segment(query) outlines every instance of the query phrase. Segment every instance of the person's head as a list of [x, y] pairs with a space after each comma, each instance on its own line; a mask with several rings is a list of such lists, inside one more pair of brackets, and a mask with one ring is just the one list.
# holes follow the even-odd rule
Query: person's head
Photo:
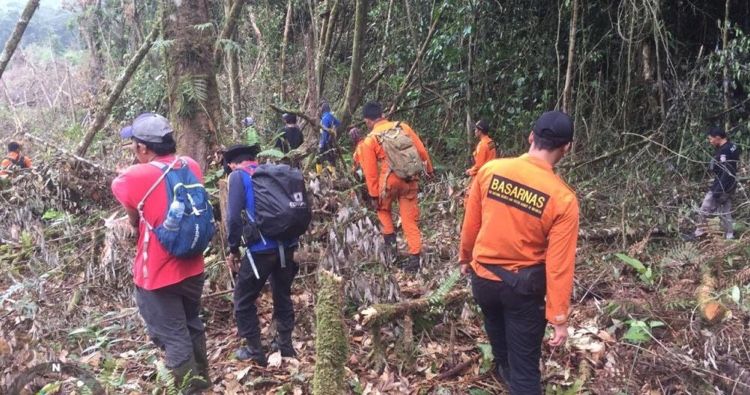
[[714, 126], [710, 128], [707, 132], [707, 137], [708, 141], [712, 146], [717, 148], [722, 146], [727, 140], [727, 134], [722, 128]]
[[530, 153], [535, 153], [541, 155], [553, 165], [559, 161], [571, 149], [574, 133], [574, 128], [573, 121], [569, 115], [559, 111], [550, 111], [544, 113], [537, 119], [529, 136], [529, 142], [531, 145]]
[[10, 142], [9, 142], [7, 146], [9, 154], [11, 152], [20, 152], [21, 148], [22, 148], [20, 144], [18, 142], [12, 141]]
[[356, 127], [352, 127], [349, 131], [349, 135], [352, 142], [352, 146], [356, 147], [361, 140], [362, 138], [360, 129]]
[[254, 125], [255, 123], [255, 122], [253, 118], [248, 116], [242, 120], [242, 123], [243, 127], [249, 127]]
[[257, 155], [260, 151], [260, 147], [256, 144], [252, 145], [238, 144], [230, 147], [223, 151], [222, 156], [222, 162], [224, 166], [224, 170], [226, 174], [230, 173], [231, 171], [248, 164], [248, 162], [255, 161]]
[[487, 135], [489, 132], [489, 124], [485, 119], [481, 119], [475, 123], [475, 137], [480, 137], [483, 135]]
[[363, 107], [362, 111], [363, 117], [368, 128], [371, 129], [377, 121], [383, 118], [383, 110], [382, 105], [378, 102], [367, 102]]
[[329, 103], [327, 101], [323, 101], [320, 105], [320, 112], [321, 116], [326, 113], [331, 111]]
[[282, 120], [288, 125], [292, 125], [297, 123], [297, 116], [294, 114], [284, 113], [282, 116]]
[[176, 153], [176, 143], [173, 137], [173, 131], [168, 120], [162, 116], [154, 113], [143, 113], [136, 118], [131, 125], [127, 126], [121, 130], [120, 134], [122, 138], [131, 140], [134, 153], [139, 163], [148, 163], [156, 157], [169, 155]]

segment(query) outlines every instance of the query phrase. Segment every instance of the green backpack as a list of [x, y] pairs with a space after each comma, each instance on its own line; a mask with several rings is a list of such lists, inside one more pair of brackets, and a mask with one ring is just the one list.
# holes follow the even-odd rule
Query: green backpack
[[377, 140], [384, 149], [390, 170], [393, 173], [398, 177], [404, 180], [409, 181], [420, 174], [424, 171], [424, 164], [411, 138], [400, 126], [400, 121], [391, 128], [382, 132], [377, 135]]

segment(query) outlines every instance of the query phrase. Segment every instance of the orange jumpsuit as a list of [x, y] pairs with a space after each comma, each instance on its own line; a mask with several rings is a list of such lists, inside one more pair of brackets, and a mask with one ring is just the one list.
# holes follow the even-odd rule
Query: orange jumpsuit
[[[17, 152], [9, 152], [0, 162], [0, 176], [7, 177], [9, 173], [8, 169], [13, 166], [14, 161], [18, 160], [20, 154]], [[29, 169], [32, 165], [32, 161], [26, 156], [24, 156], [24, 167]]]
[[[372, 130], [368, 135], [358, 146], [355, 153], [356, 159], [362, 168], [367, 186], [369, 196], [374, 199], [378, 199], [377, 215], [381, 223], [381, 230], [383, 234], [391, 234], [395, 232], [391, 211], [392, 202], [397, 199], [399, 206], [399, 213], [408, 247], [408, 252], [413, 255], [420, 253], [422, 247], [420, 230], [418, 226], [419, 210], [417, 199], [418, 187], [418, 180], [405, 181], [389, 171], [385, 152], [377, 139], [377, 135], [392, 128], [396, 123], [386, 120], [380, 120], [374, 125]], [[401, 121], [400, 126], [405, 133], [410, 136], [416, 149], [425, 165], [425, 169], [428, 174], [433, 174], [433, 167], [429, 156], [421, 140], [410, 126]]]
[[496, 158], [496, 149], [494, 141], [486, 134], [482, 134], [480, 139], [473, 154], [474, 164], [466, 173], [470, 176], [474, 177], [482, 166], [489, 161]]
[[477, 276], [496, 281], [501, 280], [480, 264], [501, 265], [505, 270], [516, 271], [521, 268], [546, 263], [546, 318], [552, 324], [566, 323], [572, 290], [576, 247], [579, 223], [579, 208], [575, 193], [554, 173], [551, 164], [526, 154], [519, 157], [493, 160], [480, 169], [473, 181], [466, 203], [466, 211], [461, 234], [459, 262], [470, 264]]

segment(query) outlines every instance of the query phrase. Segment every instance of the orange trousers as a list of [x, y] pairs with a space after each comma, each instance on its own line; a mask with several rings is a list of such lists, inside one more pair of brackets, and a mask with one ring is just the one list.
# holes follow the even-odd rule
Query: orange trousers
[[379, 219], [381, 224], [381, 230], [383, 234], [391, 234], [395, 233], [391, 210], [393, 202], [397, 200], [399, 207], [399, 215], [401, 219], [402, 225], [408, 248], [408, 252], [413, 255], [420, 254], [422, 246], [421, 235], [418, 223], [420, 213], [417, 199], [418, 189], [418, 181], [407, 182], [392, 175], [388, 180], [385, 194], [380, 198], [377, 213]]

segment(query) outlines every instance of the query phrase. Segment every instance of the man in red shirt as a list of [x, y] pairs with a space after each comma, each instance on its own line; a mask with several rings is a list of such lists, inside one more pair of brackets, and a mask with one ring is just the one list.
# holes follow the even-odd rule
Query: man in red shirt
[[[201, 376], [203, 380], [197, 379], [191, 384], [197, 388], [207, 388], [209, 384], [205, 331], [200, 316], [200, 301], [204, 280], [204, 260], [202, 255], [186, 259], [178, 259], [167, 252], [145, 222], [157, 227], [164, 221], [167, 211], [167, 199], [166, 180], [159, 181], [162, 171], [157, 163], [172, 164], [175, 160], [176, 145], [168, 119], [158, 114], [144, 113], [135, 119], [132, 125], [121, 130], [121, 137], [132, 140], [132, 148], [138, 163], [124, 170], [112, 183], [112, 192], [127, 212], [131, 225], [138, 228], [139, 234], [133, 272], [136, 302], [146, 325], [149, 335], [156, 345], [166, 352], [166, 366], [171, 369], [178, 384], [188, 373]], [[201, 168], [193, 159], [185, 157], [188, 166], [199, 181], [204, 182]], [[142, 219], [138, 212], [138, 207], [142, 200]], [[157, 182], [156, 187], [148, 193]]]

